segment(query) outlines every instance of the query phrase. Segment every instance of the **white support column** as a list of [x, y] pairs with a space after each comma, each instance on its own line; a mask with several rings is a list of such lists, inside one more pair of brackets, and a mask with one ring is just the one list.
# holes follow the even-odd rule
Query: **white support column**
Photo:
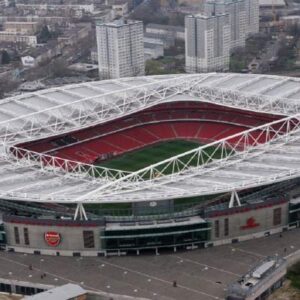
[[[238, 195], [236, 191], [237, 190], [233, 190], [231, 193], [231, 196], [229, 204], [229, 208], [231, 208], [237, 206], [241, 206], [241, 203]], [[238, 205], [235, 205], [236, 204]]]
[[82, 203], [78, 203], [76, 208], [74, 216], [74, 220], [77, 220], [79, 214], [79, 220], [83, 220], [87, 221], [88, 220], [84, 207]]
[[76, 220], [78, 215], [79, 209], [79, 204], [77, 204], [77, 205], [74, 216], [74, 220]]

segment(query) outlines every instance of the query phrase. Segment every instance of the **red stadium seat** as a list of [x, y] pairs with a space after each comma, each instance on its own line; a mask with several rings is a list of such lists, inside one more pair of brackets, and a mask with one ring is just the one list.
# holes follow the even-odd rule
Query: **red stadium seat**
[[[206, 143], [224, 138], [250, 128], [256, 127], [263, 124], [280, 118], [280, 116], [265, 115], [253, 112], [247, 112], [232, 108], [219, 106], [214, 104], [198, 102], [172, 102], [158, 105], [154, 107], [135, 113], [131, 115], [68, 134], [67, 144], [55, 142], [55, 139], [64, 141], [67, 136], [46, 139], [31, 143], [20, 144], [19, 147], [38, 152], [46, 152], [61, 158], [67, 159], [90, 164], [99, 159], [105, 159], [144, 147], [158, 142], [178, 139], [183, 140], [197, 140], [202, 143]], [[265, 136], [260, 136], [260, 132], [254, 132], [258, 139], [255, 143], [254, 139], [252, 144], [263, 143], [267, 141]], [[234, 138], [230, 142], [235, 143], [239, 140]]]

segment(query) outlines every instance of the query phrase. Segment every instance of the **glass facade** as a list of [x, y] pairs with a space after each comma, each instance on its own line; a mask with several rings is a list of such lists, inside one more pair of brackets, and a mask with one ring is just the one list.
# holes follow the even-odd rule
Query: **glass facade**
[[86, 231], [83, 231], [83, 238], [84, 244], [84, 248], [94, 248], [95, 246], [94, 236], [94, 232], [90, 230]]
[[219, 238], [220, 234], [220, 221], [219, 220], [215, 220], [215, 238]]
[[14, 234], [15, 242], [16, 244], [20, 244], [20, 241], [19, 228], [15, 226], [14, 229]]
[[0, 245], [5, 245], [6, 243], [6, 233], [5, 233], [3, 224], [0, 224]]
[[30, 245], [29, 235], [28, 228], [24, 228], [24, 241], [25, 245]]
[[101, 239], [103, 249], [108, 250], [133, 249], [141, 249], [165, 247], [170, 247], [184, 245], [204, 243], [210, 239], [210, 228], [209, 223], [201, 223], [197, 224], [194, 224], [155, 228], [140, 228], [136, 227], [131, 229], [106, 230], [102, 232]]
[[5, 245], [6, 243], [6, 233], [4, 231], [0, 231], [0, 245]]
[[227, 218], [225, 219], [224, 220], [224, 236], [228, 236], [229, 234], [229, 219]]
[[291, 225], [295, 225], [300, 223], [300, 202], [295, 204], [290, 204], [289, 211], [289, 224]]
[[281, 207], [279, 208], [277, 208], [273, 210], [273, 225], [276, 226], [280, 225], [282, 221], [282, 211]]

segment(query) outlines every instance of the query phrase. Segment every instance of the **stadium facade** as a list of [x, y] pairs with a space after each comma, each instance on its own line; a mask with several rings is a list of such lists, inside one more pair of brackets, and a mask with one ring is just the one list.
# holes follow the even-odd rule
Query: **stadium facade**
[[[210, 73], [206, 74], [154, 76], [92, 82], [54, 88], [6, 99], [0, 103], [0, 174], [0, 207], [3, 212], [3, 223], [0, 228], [0, 241], [8, 251], [56, 255], [100, 255], [138, 253], [149, 250], [158, 253], [164, 249], [178, 250], [206, 247], [264, 236], [298, 227], [300, 219], [299, 177], [300, 169], [300, 79], [263, 75]], [[172, 148], [182, 141], [193, 143], [191, 148], [180, 153], [167, 150], [171, 157], [160, 159], [159, 151], [164, 143], [173, 143]], [[112, 167], [125, 156], [146, 150], [138, 163], [133, 160], [125, 169]], [[157, 149], [150, 155], [149, 148]]]

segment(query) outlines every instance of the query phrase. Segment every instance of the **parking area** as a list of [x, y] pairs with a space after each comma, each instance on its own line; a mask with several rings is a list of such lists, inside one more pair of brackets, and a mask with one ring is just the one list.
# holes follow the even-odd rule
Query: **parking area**
[[[57, 257], [0, 252], [0, 277], [55, 285], [59, 285], [69, 282], [81, 284], [86, 289], [153, 299], [169, 300], [174, 299], [204, 300], [219, 299], [224, 299], [226, 292], [226, 286], [237, 279], [246, 272], [261, 259], [269, 255], [280, 255], [285, 256], [300, 249], [300, 230], [296, 229], [285, 233], [249, 241], [205, 249], [173, 253], [161, 253], [157, 255], [152, 254], [136, 256], [107, 257]], [[46, 273], [46, 277], [40, 278], [42, 273]], [[175, 280], [178, 287], [172, 287]]]

